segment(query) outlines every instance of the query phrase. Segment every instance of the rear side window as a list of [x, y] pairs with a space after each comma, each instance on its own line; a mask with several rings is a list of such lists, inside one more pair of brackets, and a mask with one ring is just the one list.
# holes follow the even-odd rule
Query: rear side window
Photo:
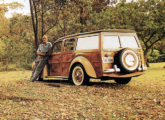
[[67, 39], [64, 44], [64, 51], [73, 51], [74, 50], [74, 46], [75, 40], [74, 38], [70, 39]]
[[76, 50], [83, 50], [94, 49], [98, 49], [99, 47], [99, 38], [97, 34], [96, 36], [82, 37], [78, 38], [77, 43], [77, 45]]
[[58, 42], [54, 44], [53, 52], [61, 52], [62, 45], [62, 41]]
[[120, 48], [120, 44], [119, 37], [117, 36], [112, 36], [106, 35], [108, 36], [104, 36], [103, 43], [103, 49], [113, 49]]
[[125, 47], [132, 48], [139, 48], [137, 41], [134, 36], [120, 36], [121, 45], [123, 45], [120, 47], [127, 48]]

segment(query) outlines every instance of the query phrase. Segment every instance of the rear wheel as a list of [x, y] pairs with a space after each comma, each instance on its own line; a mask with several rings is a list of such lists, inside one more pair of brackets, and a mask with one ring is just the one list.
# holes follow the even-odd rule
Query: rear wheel
[[82, 65], [80, 64], [76, 65], [73, 69], [72, 74], [72, 81], [74, 85], [78, 86], [86, 84], [89, 82], [89, 77], [86, 73]]
[[119, 84], [127, 84], [131, 81], [131, 77], [127, 78], [115, 78], [115, 82]]

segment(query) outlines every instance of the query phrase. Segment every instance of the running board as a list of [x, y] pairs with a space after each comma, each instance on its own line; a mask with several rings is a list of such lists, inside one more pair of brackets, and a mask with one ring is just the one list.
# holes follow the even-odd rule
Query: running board
[[68, 79], [68, 77], [66, 76], [47, 76], [43, 79], [46, 80], [52, 80], [56, 79], [58, 80], [61, 79], [59, 80], [64, 79]]

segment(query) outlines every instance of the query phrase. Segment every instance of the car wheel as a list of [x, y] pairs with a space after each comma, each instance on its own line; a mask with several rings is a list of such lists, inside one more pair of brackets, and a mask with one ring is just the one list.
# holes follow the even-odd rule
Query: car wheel
[[132, 49], [126, 48], [124, 49], [122, 49], [117, 55], [115, 59], [117, 59], [114, 61], [118, 61], [115, 63], [120, 67], [122, 72], [129, 73], [136, 71], [139, 65], [139, 61], [138, 56]]
[[115, 82], [119, 84], [127, 84], [131, 81], [131, 77], [129, 78], [115, 78]]
[[74, 85], [78, 86], [86, 84], [89, 82], [89, 77], [86, 73], [82, 65], [78, 64], [80, 65], [76, 65], [73, 69], [72, 74], [72, 81]]

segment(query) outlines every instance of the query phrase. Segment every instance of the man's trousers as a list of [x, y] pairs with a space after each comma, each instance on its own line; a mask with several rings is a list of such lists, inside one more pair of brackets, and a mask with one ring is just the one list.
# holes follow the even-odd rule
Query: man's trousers
[[32, 71], [32, 75], [30, 81], [34, 82], [35, 81], [39, 78], [41, 73], [44, 68], [44, 66], [45, 66], [47, 62], [47, 58], [45, 58], [38, 56], [40, 57], [37, 57], [36, 61], [35, 59], [35, 64]]

